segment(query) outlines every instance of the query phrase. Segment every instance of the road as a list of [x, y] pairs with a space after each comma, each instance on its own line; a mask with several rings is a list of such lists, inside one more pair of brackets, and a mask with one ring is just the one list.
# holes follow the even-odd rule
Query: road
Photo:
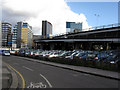
[[[25, 88], [118, 88], [118, 81], [116, 80], [106, 78], [92, 75], [78, 72], [61, 68], [52, 66], [39, 63], [35, 62], [28, 61], [22, 57], [14, 56], [3, 56], [3, 61], [11, 66], [21, 74], [25, 82]], [[16, 75], [18, 75], [19, 83], [19, 87], [21, 88], [23, 84], [23, 80], [21, 78], [19, 74]]]

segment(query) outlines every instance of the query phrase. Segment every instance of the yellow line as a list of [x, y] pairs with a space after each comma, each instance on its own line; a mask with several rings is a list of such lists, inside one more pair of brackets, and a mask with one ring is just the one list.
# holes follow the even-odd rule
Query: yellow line
[[22, 86], [22, 90], [24, 90], [25, 86], [25, 81], [23, 77], [18, 71], [8, 64], [4, 62], [4, 63], [12, 69], [18, 74], [19, 74], [20, 78], [21, 77], [23, 85]]

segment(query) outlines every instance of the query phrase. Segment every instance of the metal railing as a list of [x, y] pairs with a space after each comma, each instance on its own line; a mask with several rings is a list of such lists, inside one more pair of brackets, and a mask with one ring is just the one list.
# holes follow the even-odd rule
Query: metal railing
[[[109, 25], [96, 26], [98, 27], [86, 28], [86, 29], [82, 29], [82, 31], [81, 32], [85, 32], [86, 31], [98, 30], [98, 29], [107, 29], [108, 28], [120, 27], [120, 23], [117, 23], [117, 24], [109, 24]], [[53, 36], [53, 39], [54, 37], [62, 36], [62, 35], [65, 36], [69, 34], [73, 34], [77, 32], [67, 32], [67, 33], [60, 33], [60, 34], [56, 34], [55, 36]], [[77, 33], [78, 33], [78, 32]]]

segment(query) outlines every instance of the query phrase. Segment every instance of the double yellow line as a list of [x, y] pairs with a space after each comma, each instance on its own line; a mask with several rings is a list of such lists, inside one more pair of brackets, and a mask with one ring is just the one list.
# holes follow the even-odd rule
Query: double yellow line
[[22, 81], [22, 90], [24, 90], [25, 86], [25, 81], [23, 77], [20, 73], [21, 72], [19, 72], [14, 68], [8, 64], [4, 62], [5, 64], [13, 70], [21, 77]]

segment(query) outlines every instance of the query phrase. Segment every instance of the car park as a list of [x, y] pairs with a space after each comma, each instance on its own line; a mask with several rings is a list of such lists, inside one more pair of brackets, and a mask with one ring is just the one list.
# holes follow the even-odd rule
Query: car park
[[109, 64], [111, 64], [118, 67], [118, 64], [120, 64], [120, 53], [118, 54], [119, 51], [114, 50], [113, 52], [113, 50], [103, 51], [97, 51], [93, 50], [95, 51], [85, 50], [75, 50], [71, 51], [59, 50], [38, 50], [29, 49], [25, 50], [21, 50], [17, 51], [17, 55], [21, 56], [25, 56], [30, 58], [34, 58], [36, 59], [50, 61], [62, 63], [71, 64], [77, 65], [90, 66], [97, 65], [100, 67], [98, 68], [103, 67], [109, 66], [110, 68]]

